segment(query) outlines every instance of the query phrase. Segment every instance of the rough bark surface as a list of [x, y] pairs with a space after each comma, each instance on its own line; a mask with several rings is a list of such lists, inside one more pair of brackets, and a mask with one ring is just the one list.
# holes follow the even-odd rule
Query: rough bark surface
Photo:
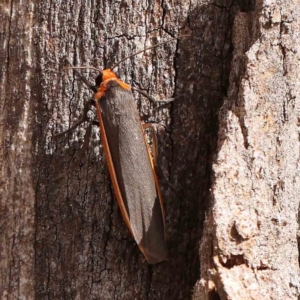
[[[298, 289], [298, 260], [296, 230], [299, 193], [299, 177], [297, 166], [299, 159], [299, 108], [298, 73], [299, 9], [295, 0], [288, 3], [277, 1], [239, 1], [220, 0], [179, 1], [47, 1], [6, 1], [0, 2], [0, 78], [1, 82], [0, 123], [0, 299], [190, 299], [195, 283], [200, 278], [194, 290], [194, 299], [295, 299]], [[123, 221], [113, 193], [97, 128], [93, 132], [88, 151], [79, 159], [87, 124], [82, 125], [73, 133], [54, 140], [53, 135], [68, 128], [80, 118], [84, 103], [93, 96], [71, 71], [62, 71], [66, 57], [75, 65], [88, 65], [103, 68], [111, 66], [126, 55], [182, 33], [190, 33], [189, 37], [146, 52], [122, 63], [119, 72], [123, 80], [158, 98], [178, 97], [174, 103], [163, 106], [153, 104], [135, 94], [142, 121], [157, 123], [159, 146], [159, 166], [177, 192], [170, 190], [162, 175], [161, 181], [167, 216], [167, 233], [170, 259], [162, 264], [149, 266], [139, 251]], [[95, 71], [81, 70], [91, 83], [97, 75]], [[199, 242], [203, 235], [202, 241], [199, 260]]]
[[255, 11], [238, 13], [235, 18], [233, 30], [233, 45], [234, 49], [230, 75], [228, 96], [220, 113], [220, 124], [217, 154], [213, 167], [214, 173], [212, 187], [212, 206], [207, 218], [200, 252], [201, 266], [201, 277], [194, 294], [195, 299], [281, 299], [299, 299], [299, 269], [297, 239], [297, 220], [300, 195], [299, 145], [300, 122], [299, 56], [300, 13], [298, 1], [257, 1]]

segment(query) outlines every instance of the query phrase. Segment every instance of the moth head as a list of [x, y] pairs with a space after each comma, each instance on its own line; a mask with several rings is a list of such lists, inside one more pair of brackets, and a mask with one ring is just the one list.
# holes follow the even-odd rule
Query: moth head
[[101, 83], [109, 79], [115, 78], [119, 78], [118, 77], [115, 72], [114, 72], [110, 69], [106, 69], [100, 72], [100, 74], [96, 77], [95, 82], [97, 87], [98, 87], [102, 84]]

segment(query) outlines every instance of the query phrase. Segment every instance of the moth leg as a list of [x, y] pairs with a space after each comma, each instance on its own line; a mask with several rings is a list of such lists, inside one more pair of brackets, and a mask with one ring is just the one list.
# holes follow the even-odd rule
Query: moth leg
[[163, 100], [158, 100], [148, 95], [148, 94], [141, 90], [134, 87], [130, 87], [133, 88], [131, 89], [138, 92], [144, 96], [144, 97], [148, 98], [151, 102], [156, 103], [163, 103], [165, 104], [173, 101], [177, 98], [171, 98]]
[[[89, 81], [76, 70], [74, 69], [72, 69], [74, 73], [78, 76], [79, 80], [80, 80], [91, 90], [95, 93], [97, 92], [97, 90], [96, 86], [92, 85]], [[69, 62], [69, 60], [68, 59], [65, 59], [65, 62], [72, 67], [74, 66]]]
[[[84, 142], [82, 147], [76, 154], [73, 160], [72, 164], [72, 168], [76, 168], [75, 169], [80, 166], [81, 163], [84, 156], [85, 151], [89, 144], [90, 137], [91, 135], [91, 131], [92, 125], [99, 125], [98, 121], [91, 121], [89, 125], [85, 134], [84, 138]], [[64, 170], [63, 172], [60, 173], [60, 175], [56, 176], [54, 180], [56, 180], [53, 182], [58, 182], [66, 177], [68, 177], [67, 176]]]
[[157, 174], [159, 178], [163, 178], [166, 183], [171, 190], [175, 193], [178, 193], [178, 189], [172, 184], [170, 182], [167, 178], [162, 169], [158, 164], [157, 162], [158, 154], [158, 141], [156, 133], [154, 127], [152, 123], [147, 123], [143, 124], [143, 129], [150, 129], [152, 132], [152, 148], [151, 146], [152, 157], [155, 169]]
[[150, 129], [152, 133], [152, 144], [151, 151], [153, 162], [155, 167], [157, 167], [157, 163], [158, 151], [157, 144], [158, 146], [157, 136], [152, 123], [146, 123], [142, 125], [144, 130], [146, 129]]
[[89, 125], [86, 131], [84, 138], [84, 142], [82, 148], [81, 148], [78, 156], [79, 158], [79, 162], [83, 157], [85, 152], [89, 145], [89, 143], [92, 131], [92, 126], [98, 126], [99, 128], [99, 122], [97, 121], [92, 121]]
[[80, 120], [77, 122], [67, 130], [58, 134], [54, 136], [54, 138], [58, 138], [72, 131], [82, 124], [88, 120], [88, 115], [87, 115], [89, 110], [90, 110], [91, 105], [94, 105], [94, 100], [92, 99], [85, 103], [84, 107], [83, 114]]

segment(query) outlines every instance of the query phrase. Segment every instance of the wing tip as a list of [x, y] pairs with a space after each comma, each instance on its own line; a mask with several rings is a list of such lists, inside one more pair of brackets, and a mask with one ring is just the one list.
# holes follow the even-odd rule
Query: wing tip
[[154, 252], [140, 245], [138, 245], [140, 249], [148, 263], [149, 264], [156, 264], [161, 263], [165, 261], [168, 261], [168, 252], [166, 244], [162, 245], [161, 245], [160, 249], [158, 252], [156, 248]]

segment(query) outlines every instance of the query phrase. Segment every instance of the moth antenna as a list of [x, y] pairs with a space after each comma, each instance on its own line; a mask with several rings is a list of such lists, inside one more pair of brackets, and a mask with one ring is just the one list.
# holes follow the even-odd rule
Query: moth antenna
[[72, 66], [72, 65], [67, 59], [65, 61], [71, 66], [67, 67], [63, 67], [63, 70], [72, 69], [74, 70], [74, 72], [85, 85], [94, 92], [97, 92], [97, 88], [93, 85], [83, 76], [76, 71], [76, 69], [86, 69], [88, 68], [97, 70], [101, 72], [99, 69], [92, 67], [76, 67]]
[[179, 39], [186, 36], [190, 36], [188, 35], [183, 35], [181, 36], [177, 36], [179, 37], [172, 38], [163, 42], [159, 43], [155, 45], [136, 52], [135, 53], [128, 56], [122, 59], [114, 65], [111, 67], [111, 71], [112, 70], [118, 66], [121, 63], [129, 58], [133, 57], [141, 53], [146, 51], [147, 50], [155, 48], [170, 42], [174, 40]]
[[91, 69], [101, 72], [101, 70], [97, 68], [91, 66], [87, 66], [77, 67], [71, 66], [69, 67], [63, 67], [63, 70], [72, 69]]

